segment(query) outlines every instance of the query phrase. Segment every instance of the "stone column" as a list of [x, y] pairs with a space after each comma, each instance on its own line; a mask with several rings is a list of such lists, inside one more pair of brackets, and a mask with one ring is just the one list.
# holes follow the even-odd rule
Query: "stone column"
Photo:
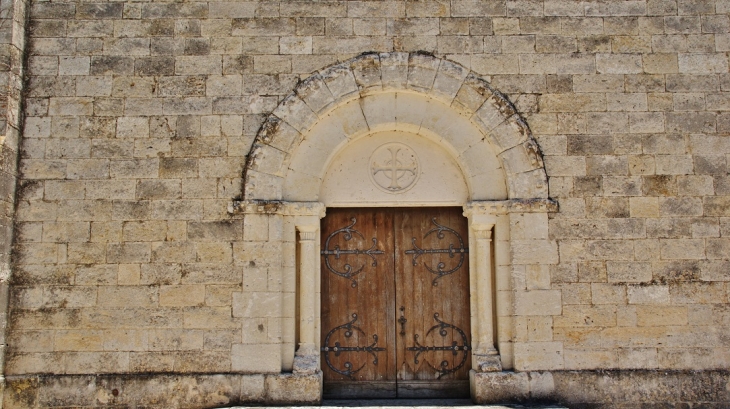
[[315, 240], [317, 234], [318, 226], [296, 226], [299, 233], [300, 264], [299, 265], [299, 298], [300, 302], [299, 309], [300, 318], [299, 319], [300, 334], [299, 352], [313, 353], [315, 349], [315, 303], [316, 282], [315, 282], [317, 258]]
[[472, 242], [476, 246], [470, 267], [473, 272], [472, 276], [476, 283], [476, 294], [472, 294], [471, 301], [477, 304], [474, 310], [476, 317], [476, 331], [473, 331], [472, 342], [474, 346], [473, 354], [473, 369], [479, 372], [498, 371], [502, 370], [499, 353], [495, 347], [494, 332], [494, 318], [493, 299], [494, 295], [493, 282], [492, 253], [492, 231], [496, 223], [496, 216], [482, 208], [476, 208], [471, 206], [465, 209], [465, 215], [469, 220], [470, 230], [474, 240]]
[[317, 290], [320, 277], [319, 266], [319, 258], [317, 240], [320, 227], [320, 216], [309, 215], [296, 217], [295, 225], [299, 236], [298, 242], [299, 252], [298, 274], [299, 316], [299, 345], [295, 354], [293, 372], [299, 374], [310, 374], [317, 373], [320, 369], [318, 343], [317, 338], [318, 334], [317, 325], [319, 314], [317, 299], [320, 297]]
[[477, 247], [476, 268], [477, 286], [477, 290], [479, 294], [478, 313], [479, 326], [478, 329], [478, 343], [475, 352], [479, 354], [484, 354], [495, 355], [497, 352], [494, 347], [493, 338], [493, 313], [492, 309], [493, 301], [491, 247], [492, 225], [474, 225], [474, 230]]
[[[494, 329], [492, 253], [491, 248], [493, 223], [484, 223], [484, 220], [480, 223], [474, 223], [473, 217], [470, 224], [475, 236], [476, 246], [475, 269], [476, 285], [478, 296], [477, 305], [478, 331], [473, 354], [475, 358], [476, 368], [480, 372], [501, 370], [501, 364], [499, 354], [494, 344]], [[476, 219], [484, 219], [477, 216]]]

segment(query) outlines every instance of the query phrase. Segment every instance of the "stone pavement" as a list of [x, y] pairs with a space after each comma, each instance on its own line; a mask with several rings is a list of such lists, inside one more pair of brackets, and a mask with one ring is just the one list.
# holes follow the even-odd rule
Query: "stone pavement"
[[[335, 406], [321, 406], [322, 409], [335, 409], [353, 407], [373, 409], [401, 408], [416, 409], [445, 409], [453, 407], [454, 405], [414, 405], [404, 404], [370, 405], [366, 404], [362, 405], [357, 405], [347, 404], [349, 405]], [[566, 407], [554, 405], [455, 405], [466, 409], [525, 409], [567, 409]], [[236, 406], [238, 407], [224, 408], [227, 409], [262, 409], [268, 407], [260, 406]], [[286, 409], [306, 409], [312, 407], [304, 406], [286, 406], [279, 408]]]
[[[438, 409], [454, 407], [458, 407], [461, 409], [558, 409], [565, 409], [564, 406], [553, 404], [519, 405], [515, 404], [505, 405], [474, 405], [471, 400], [467, 399], [400, 399], [396, 400], [384, 399], [374, 399], [370, 400], [327, 400], [323, 401], [321, 408], [326, 409], [347, 408], [352, 407], [363, 408], [376, 408], [380, 409], [389, 408], [395, 408], [404, 409], [408, 408], [431, 409]], [[251, 409], [264, 408], [263, 406], [239, 406], [228, 409]], [[289, 406], [288, 408], [307, 408], [301, 407]]]

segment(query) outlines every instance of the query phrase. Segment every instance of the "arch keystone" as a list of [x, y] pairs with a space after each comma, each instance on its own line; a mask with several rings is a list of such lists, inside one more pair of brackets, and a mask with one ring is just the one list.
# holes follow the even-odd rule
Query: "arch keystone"
[[408, 74], [408, 69], [409, 53], [393, 52], [391, 53], [380, 53], [381, 71], [381, 78], [383, 89], [391, 89], [398, 90], [407, 88]]
[[438, 69], [440, 61], [432, 56], [418, 53], [413, 53], [409, 59], [409, 67], [407, 88], [427, 93], [431, 91]]

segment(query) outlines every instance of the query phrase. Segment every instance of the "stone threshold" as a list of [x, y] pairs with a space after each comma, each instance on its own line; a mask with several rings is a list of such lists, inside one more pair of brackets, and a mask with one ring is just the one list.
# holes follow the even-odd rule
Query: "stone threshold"
[[[320, 408], [324, 409], [357, 408], [375, 408], [382, 409], [389, 408], [408, 409], [412, 408], [427, 409], [436, 409], [457, 407], [461, 409], [564, 409], [567, 407], [551, 404], [515, 404], [493, 405], [476, 405], [469, 399], [364, 399], [362, 400], [324, 400]], [[272, 406], [238, 406], [225, 409], [260, 409], [269, 408]], [[307, 406], [280, 406], [280, 408], [292, 408], [303, 409]]]
[[[412, 405], [400, 404], [372, 405], [367, 404], [361, 405], [323, 406], [318, 407], [324, 409], [336, 409], [353, 407], [373, 409], [403, 408], [435, 409], [443, 409], [457, 407], [467, 409], [567, 409], [566, 407], [553, 405]], [[270, 408], [273, 406], [235, 406], [237, 407], [219, 408], [220, 409], [261, 409]], [[277, 408], [296, 409], [302, 409], [311, 408], [311, 406], [283, 406]]]

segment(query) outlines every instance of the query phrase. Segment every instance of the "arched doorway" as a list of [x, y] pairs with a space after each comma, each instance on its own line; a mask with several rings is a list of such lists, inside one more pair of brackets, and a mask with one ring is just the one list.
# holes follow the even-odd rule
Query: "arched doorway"
[[281, 266], [283, 295], [281, 303], [282, 327], [281, 370], [293, 370], [295, 374], [320, 376], [322, 365], [321, 279], [322, 241], [320, 220], [329, 208], [386, 208], [459, 206], [468, 220], [464, 242], [468, 244], [469, 334], [472, 387], [478, 373], [512, 367], [512, 343], [509, 212], [545, 212], [556, 207], [547, 197], [547, 182], [540, 153], [525, 123], [508, 100], [486, 82], [456, 63], [421, 54], [367, 54], [331, 67], [307, 79], [277, 107], [260, 131], [244, 170], [244, 199], [236, 204], [237, 210], [247, 214], [264, 214], [280, 223]]
[[[469, 189], [456, 158], [445, 149], [433, 134], [422, 135], [412, 132], [402, 123], [391, 125], [392, 130], [367, 133], [343, 145], [331, 159], [320, 188], [320, 200], [327, 205], [327, 215], [322, 221], [320, 250], [321, 282], [321, 364], [324, 380], [324, 396], [333, 398], [468, 397], [472, 347], [468, 251], [468, 224], [461, 207], [469, 198]], [[428, 101], [413, 95], [382, 95], [369, 103], [385, 103], [392, 107], [407, 104], [405, 108], [395, 109], [395, 114], [406, 110], [427, 109]], [[504, 194], [504, 184], [496, 178], [492, 194]], [[493, 155], [483, 159], [498, 170], [498, 160]]]

